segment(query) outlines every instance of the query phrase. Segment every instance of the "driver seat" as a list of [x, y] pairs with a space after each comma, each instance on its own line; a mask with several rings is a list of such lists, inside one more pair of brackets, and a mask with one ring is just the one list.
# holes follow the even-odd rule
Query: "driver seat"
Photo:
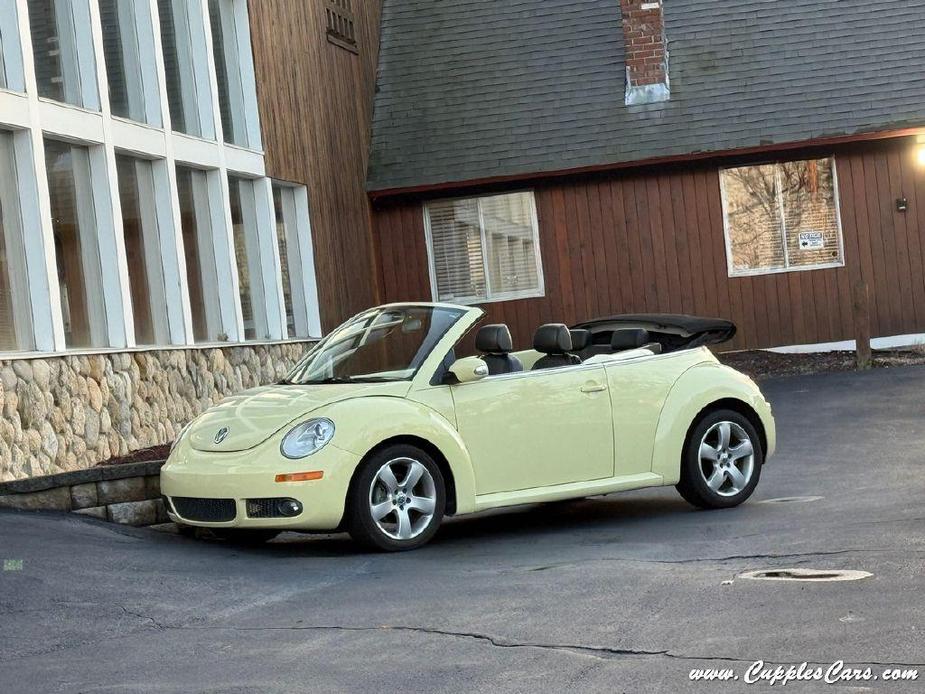
[[481, 353], [481, 359], [488, 365], [489, 375], [496, 375], [520, 372], [524, 370], [522, 362], [515, 356], [511, 354], [512, 348], [512, 338], [508, 327], [504, 324], [492, 324], [481, 327], [476, 336], [476, 349]]

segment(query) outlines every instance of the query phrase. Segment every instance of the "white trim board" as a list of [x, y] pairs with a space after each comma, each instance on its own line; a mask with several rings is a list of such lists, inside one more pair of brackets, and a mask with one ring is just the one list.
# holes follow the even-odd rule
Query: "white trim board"
[[[765, 349], [764, 351], [779, 353], [811, 353], [841, 351], [853, 351], [857, 348], [855, 340], [848, 340], [844, 341], [786, 346]], [[887, 349], [919, 345], [925, 345], [925, 333], [917, 333], [873, 338], [870, 345], [874, 349]]]

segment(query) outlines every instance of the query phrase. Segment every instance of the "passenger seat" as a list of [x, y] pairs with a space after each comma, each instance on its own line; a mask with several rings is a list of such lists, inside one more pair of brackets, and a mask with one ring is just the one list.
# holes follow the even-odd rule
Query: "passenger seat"
[[570, 331], [565, 324], [546, 324], [538, 328], [534, 336], [533, 345], [535, 350], [544, 354], [533, 366], [533, 370], [552, 368], [580, 364], [581, 360], [578, 356], [570, 353], [573, 347]]
[[572, 344], [571, 354], [578, 356], [580, 360], [583, 360], [582, 355], [583, 351], [591, 344], [591, 333], [589, 330], [581, 329], [570, 329], [570, 333]]
[[494, 324], [481, 327], [476, 336], [476, 349], [482, 353], [481, 358], [489, 368], [489, 375], [496, 375], [520, 372], [524, 370], [522, 362], [510, 353], [512, 349], [512, 338], [508, 328], [505, 324]]

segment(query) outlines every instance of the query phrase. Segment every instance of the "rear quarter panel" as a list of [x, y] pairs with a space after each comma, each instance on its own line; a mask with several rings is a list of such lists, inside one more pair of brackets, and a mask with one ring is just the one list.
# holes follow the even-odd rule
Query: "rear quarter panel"
[[696, 349], [676, 353], [616, 361], [605, 366], [613, 413], [613, 428], [615, 459], [614, 477], [652, 472], [653, 453], [660, 417], [670, 393], [680, 377], [694, 365], [715, 360], [707, 349]]
[[681, 374], [672, 387], [662, 409], [655, 435], [652, 462], [652, 471], [662, 476], [666, 485], [675, 484], [679, 481], [681, 457], [687, 433], [700, 412], [715, 402], [725, 399], [736, 399], [751, 407], [761, 420], [767, 441], [766, 460], [773, 454], [776, 443], [776, 433], [770, 407], [755, 382], [741, 373], [712, 359], [695, 364]]

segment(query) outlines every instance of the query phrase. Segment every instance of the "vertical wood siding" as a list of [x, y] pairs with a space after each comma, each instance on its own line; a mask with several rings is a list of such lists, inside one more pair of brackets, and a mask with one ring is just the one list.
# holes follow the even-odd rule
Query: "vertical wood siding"
[[327, 331], [348, 316], [380, 301], [369, 206], [365, 185], [372, 103], [378, 55], [380, 0], [365, 0], [353, 2], [358, 55], [327, 41], [326, 32], [325, 0], [261, 0], [249, 3], [251, 30], [267, 175], [277, 179], [304, 184], [308, 187], [322, 324]]
[[[846, 266], [839, 268], [732, 278], [728, 277], [718, 167], [663, 170], [535, 186], [547, 296], [541, 298], [483, 304], [490, 322], [507, 322], [519, 347], [528, 346], [537, 325], [546, 322], [574, 323], [593, 317], [632, 312], [677, 312], [729, 318], [739, 326], [739, 334], [726, 348], [743, 349], [852, 339], [851, 285], [863, 277], [870, 285], [873, 336], [925, 332], [925, 169], [915, 161], [913, 144], [908, 139], [835, 150]], [[405, 200], [394, 204], [381, 203], [375, 214], [385, 301], [431, 300], [421, 200]], [[906, 196], [908, 212], [897, 212], [895, 199]]]

